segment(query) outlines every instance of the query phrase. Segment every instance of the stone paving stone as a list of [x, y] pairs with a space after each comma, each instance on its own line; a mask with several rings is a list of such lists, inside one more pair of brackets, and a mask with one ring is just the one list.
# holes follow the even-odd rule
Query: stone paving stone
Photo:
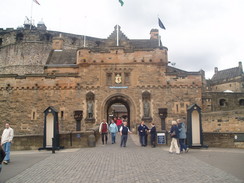
[[58, 152], [41, 161], [14, 177], [8, 180], [7, 183], [67, 183], [80, 183], [78, 182], [91, 183], [101, 182], [108, 183], [154, 183], [163, 182], [186, 183], [190, 182], [205, 183], [211, 182], [218, 183], [241, 183], [243, 181], [217, 168], [195, 158], [190, 153], [178, 155], [168, 153], [167, 149], [158, 147], [156, 148], [138, 146], [137, 136], [133, 135], [129, 137], [127, 147], [120, 147], [118, 143], [120, 139], [117, 139], [117, 144], [113, 144], [109, 143], [105, 145], [101, 145], [100, 140], [95, 148], [84, 148], [75, 152], [65, 153], [60, 153]]

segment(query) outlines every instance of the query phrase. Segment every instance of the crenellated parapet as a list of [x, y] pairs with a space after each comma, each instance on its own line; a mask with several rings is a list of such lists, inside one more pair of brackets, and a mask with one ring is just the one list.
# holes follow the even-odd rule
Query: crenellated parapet
[[77, 59], [76, 64], [96, 64], [100, 63], [111, 64], [115, 64], [140, 63], [160, 63], [163, 65], [168, 65], [167, 50], [162, 48], [160, 49], [153, 49], [145, 51], [143, 50], [132, 50], [134, 49], [127, 50], [122, 48], [100, 49], [95, 50], [95, 49], [84, 48], [77, 50]]

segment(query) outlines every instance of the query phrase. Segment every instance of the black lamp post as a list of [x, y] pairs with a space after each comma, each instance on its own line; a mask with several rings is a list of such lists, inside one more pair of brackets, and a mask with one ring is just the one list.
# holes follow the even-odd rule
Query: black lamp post
[[81, 110], [76, 110], [78, 111], [74, 111], [74, 118], [76, 121], [76, 131], [80, 131], [81, 129], [81, 121], [83, 117], [83, 111]]
[[159, 114], [160, 120], [161, 118], [161, 130], [165, 131], [166, 129], [165, 118], [166, 120], [167, 114], [167, 108], [158, 108]]

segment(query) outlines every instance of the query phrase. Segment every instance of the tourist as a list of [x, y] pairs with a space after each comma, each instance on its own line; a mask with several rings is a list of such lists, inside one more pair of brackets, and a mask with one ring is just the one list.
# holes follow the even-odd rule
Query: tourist
[[6, 154], [5, 153], [3, 149], [2, 150], [2, 146], [0, 146], [0, 173], [2, 169], [2, 163], [4, 159]]
[[151, 127], [153, 127], [149, 130], [151, 137], [151, 146], [155, 148], [156, 146], [156, 139], [157, 135], [156, 128], [154, 123], [151, 123]]
[[149, 130], [149, 129], [144, 123], [144, 121], [142, 121], [140, 125], [139, 124], [138, 129], [140, 141], [141, 146], [145, 146], [144, 147], [148, 144], [146, 144], [147, 130]]
[[112, 144], [116, 143], [116, 135], [118, 131], [118, 127], [117, 126], [112, 119], [110, 126], [109, 127], [109, 131], [111, 135]]
[[124, 122], [122, 126], [120, 128], [121, 142], [120, 147], [126, 147], [126, 143], [128, 138], [128, 133], [132, 133], [127, 126], [127, 122]]
[[3, 132], [2, 135], [1, 140], [1, 144], [3, 148], [4, 152], [5, 150], [6, 155], [3, 162], [4, 164], [8, 164], [10, 161], [10, 155], [11, 145], [14, 135], [14, 130], [10, 127], [9, 123], [6, 123], [5, 126], [6, 127]]
[[116, 119], [116, 124], [119, 130], [120, 130], [122, 123], [123, 125], [121, 118], [119, 116], [117, 120]]
[[179, 140], [180, 148], [180, 152], [183, 152], [184, 149], [186, 153], [190, 150], [189, 149], [185, 143], [186, 135], [186, 127], [183, 121], [179, 119], [177, 119], [178, 126], [179, 132]]
[[176, 121], [172, 121], [172, 125], [170, 131], [171, 138], [172, 138], [170, 147], [169, 152], [169, 153], [173, 153], [173, 149], [175, 148], [176, 152], [176, 154], [180, 154], [180, 150], [178, 145], [179, 131], [177, 124], [177, 122]]
[[107, 145], [108, 136], [107, 138], [108, 130], [108, 125], [106, 121], [105, 120], [104, 118], [99, 127], [99, 132], [102, 136], [102, 142], [104, 145], [104, 139]]

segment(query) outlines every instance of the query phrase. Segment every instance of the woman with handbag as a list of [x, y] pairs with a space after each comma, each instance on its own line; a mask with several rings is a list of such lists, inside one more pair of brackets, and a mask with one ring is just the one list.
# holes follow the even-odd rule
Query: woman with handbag
[[180, 154], [180, 150], [178, 145], [179, 131], [178, 126], [176, 121], [172, 121], [172, 125], [170, 131], [171, 138], [172, 138], [170, 147], [169, 152], [169, 153], [173, 153], [173, 149], [175, 148], [176, 152], [176, 154]]

